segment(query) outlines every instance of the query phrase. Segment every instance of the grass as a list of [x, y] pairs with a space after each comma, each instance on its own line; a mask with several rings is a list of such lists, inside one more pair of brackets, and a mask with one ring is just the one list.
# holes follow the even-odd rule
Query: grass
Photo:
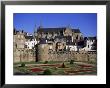
[[18, 62], [16, 63], [13, 64], [16, 65], [23, 63], [26, 64], [43, 64], [45, 62]]

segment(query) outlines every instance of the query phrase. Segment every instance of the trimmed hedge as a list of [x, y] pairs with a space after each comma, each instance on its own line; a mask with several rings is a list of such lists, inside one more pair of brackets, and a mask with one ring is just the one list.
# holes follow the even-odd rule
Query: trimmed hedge
[[48, 62], [49, 61], [45, 61], [44, 64], [47, 64]]
[[51, 75], [52, 73], [49, 69], [45, 69], [47, 70], [44, 70], [43, 75]]
[[25, 63], [21, 63], [21, 67], [25, 67]]
[[74, 64], [74, 60], [72, 60], [71, 59], [70, 64]]

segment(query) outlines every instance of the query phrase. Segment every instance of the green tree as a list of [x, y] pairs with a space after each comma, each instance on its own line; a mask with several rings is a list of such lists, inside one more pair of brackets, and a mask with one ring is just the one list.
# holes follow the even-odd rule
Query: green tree
[[74, 64], [74, 60], [72, 60], [71, 59], [70, 64]]
[[53, 73], [49, 70], [51, 69], [46, 69], [45, 71], [44, 69], [43, 75], [51, 75]]

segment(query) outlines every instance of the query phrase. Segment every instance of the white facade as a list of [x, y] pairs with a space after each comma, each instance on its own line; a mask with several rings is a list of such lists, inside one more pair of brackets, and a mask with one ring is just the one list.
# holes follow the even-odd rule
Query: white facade
[[31, 41], [29, 40], [25, 42], [25, 46], [26, 44], [28, 49], [32, 49], [35, 45], [39, 43], [40, 42], [35, 40], [37, 39], [32, 39]]
[[78, 51], [78, 47], [75, 45], [66, 45], [66, 49], [68, 49], [69, 47], [70, 51]]
[[89, 51], [93, 51], [92, 48], [92, 46], [95, 41], [96, 40], [90, 40], [90, 39], [86, 41], [86, 47], [85, 47], [82, 49], [80, 50]]

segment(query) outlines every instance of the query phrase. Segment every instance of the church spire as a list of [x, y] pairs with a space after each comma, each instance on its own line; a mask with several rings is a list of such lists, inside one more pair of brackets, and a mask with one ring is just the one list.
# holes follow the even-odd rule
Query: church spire
[[40, 20], [40, 24], [39, 28], [40, 28], [44, 27], [42, 26], [42, 22]]
[[34, 33], [38, 30], [35, 28], [37, 28], [35, 23]]
[[70, 29], [71, 28], [71, 24], [68, 24], [67, 27], [68, 28]]
[[37, 27], [35, 23], [34, 32], [34, 36], [35, 38], [37, 31]]

